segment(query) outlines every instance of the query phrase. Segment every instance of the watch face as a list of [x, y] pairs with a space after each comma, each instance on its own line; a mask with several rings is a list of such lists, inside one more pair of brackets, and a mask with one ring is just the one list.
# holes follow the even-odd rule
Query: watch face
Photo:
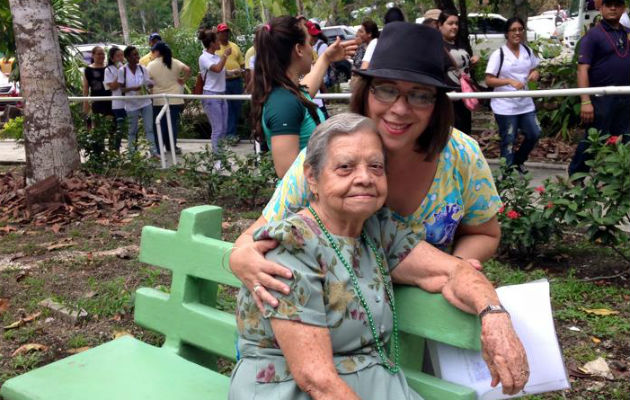
[[499, 305], [490, 305], [489, 308], [490, 311], [502, 311], [502, 307]]

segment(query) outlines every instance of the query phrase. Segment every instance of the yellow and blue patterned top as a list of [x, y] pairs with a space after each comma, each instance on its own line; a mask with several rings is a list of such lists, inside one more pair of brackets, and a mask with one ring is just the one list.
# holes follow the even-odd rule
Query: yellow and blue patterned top
[[[453, 128], [450, 140], [440, 154], [436, 174], [428, 193], [414, 213], [405, 217], [394, 212], [393, 216], [403, 228], [411, 229], [421, 239], [443, 250], [452, 244], [459, 223], [472, 226], [485, 223], [495, 216], [501, 205], [501, 200], [496, 189], [491, 171], [476, 141], [469, 136]], [[269, 221], [275, 221], [286, 218], [289, 214], [305, 207], [308, 203], [309, 190], [303, 171], [303, 165], [306, 148], [300, 153], [286, 174], [269, 202], [263, 211], [263, 216]]]

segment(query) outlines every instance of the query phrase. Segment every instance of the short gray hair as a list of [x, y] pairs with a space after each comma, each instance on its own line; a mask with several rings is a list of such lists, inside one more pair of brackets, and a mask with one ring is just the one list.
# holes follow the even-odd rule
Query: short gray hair
[[314, 131], [308, 142], [304, 164], [310, 166], [316, 178], [319, 176], [326, 161], [326, 157], [328, 152], [328, 146], [334, 137], [345, 135], [350, 135], [362, 129], [367, 129], [375, 133], [383, 144], [373, 121], [367, 117], [354, 113], [346, 112], [334, 116], [320, 124]]

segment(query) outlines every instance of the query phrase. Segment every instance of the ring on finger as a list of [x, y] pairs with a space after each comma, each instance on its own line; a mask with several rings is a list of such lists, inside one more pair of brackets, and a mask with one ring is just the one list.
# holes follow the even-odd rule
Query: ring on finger
[[253, 291], [256, 295], [257, 293], [257, 291], [262, 288], [262, 285], [261, 284], [257, 284], [253, 286]]

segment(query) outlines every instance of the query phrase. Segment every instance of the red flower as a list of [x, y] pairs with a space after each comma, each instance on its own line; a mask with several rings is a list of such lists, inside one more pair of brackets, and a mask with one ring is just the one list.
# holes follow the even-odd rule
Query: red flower
[[612, 136], [608, 138], [606, 142], [607, 145], [613, 145], [617, 144], [620, 138], [620, 136]]
[[541, 185], [541, 186], [536, 187], [535, 190], [537, 192], [541, 194], [545, 192], [545, 187]]
[[502, 214], [504, 212], [505, 208], [505, 207], [503, 204], [498, 211], [499, 214]]
[[545, 207], [545, 208], [550, 209], [553, 207], [553, 202], [548, 202], [546, 206]]
[[510, 219], [517, 219], [521, 216], [520, 215], [517, 211], [511, 210], [507, 212], [506, 216]]

